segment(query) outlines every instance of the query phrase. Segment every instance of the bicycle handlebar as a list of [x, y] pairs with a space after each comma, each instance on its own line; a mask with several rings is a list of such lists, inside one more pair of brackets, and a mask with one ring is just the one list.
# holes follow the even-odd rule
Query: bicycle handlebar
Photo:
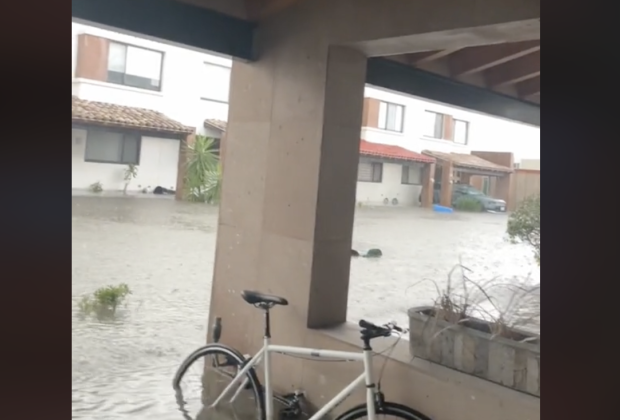
[[371, 331], [377, 335], [390, 336], [394, 330], [399, 333], [405, 333], [407, 330], [398, 326], [394, 323], [388, 323], [384, 325], [380, 326], [370, 322], [363, 319], [359, 321], [359, 326], [363, 329]]

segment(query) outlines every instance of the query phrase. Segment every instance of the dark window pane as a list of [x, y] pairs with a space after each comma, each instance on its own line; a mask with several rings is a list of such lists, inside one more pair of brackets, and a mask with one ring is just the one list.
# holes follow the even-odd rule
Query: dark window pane
[[128, 86], [144, 89], [151, 90], [159, 90], [159, 81], [129, 74], [125, 74], [124, 77], [125, 82], [124, 84]]
[[139, 147], [140, 141], [139, 137], [130, 135], [125, 135], [124, 140], [122, 152], [122, 162], [129, 164], [138, 164], [139, 160]]
[[107, 78], [107, 82], [111, 83], [120, 84], [124, 84], [124, 74], [119, 72], [113, 71], [108, 70]]
[[121, 163], [121, 157], [123, 145], [122, 135], [120, 134], [96, 130], [89, 130], [87, 134], [85, 157], [86, 161], [117, 163]]
[[372, 178], [373, 176], [372, 181], [375, 182], [381, 182], [382, 178], [382, 164], [380, 163], [373, 163], [372, 168], [373, 166]]

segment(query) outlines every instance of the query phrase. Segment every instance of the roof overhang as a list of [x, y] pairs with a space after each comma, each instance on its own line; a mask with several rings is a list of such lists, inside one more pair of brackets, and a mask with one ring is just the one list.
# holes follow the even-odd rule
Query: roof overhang
[[441, 165], [451, 161], [456, 170], [467, 173], [480, 175], [497, 176], [501, 176], [512, 173], [513, 169], [508, 167], [496, 164], [471, 154], [447, 153], [443, 152], [424, 150], [422, 154], [433, 157], [437, 160], [437, 164]]
[[115, 104], [81, 99], [74, 96], [72, 98], [72, 124], [80, 126], [93, 126], [128, 130], [136, 132], [149, 133], [158, 133], [176, 137], [183, 137], [195, 132], [195, 129], [172, 119], [159, 112], [147, 109], [124, 106]]

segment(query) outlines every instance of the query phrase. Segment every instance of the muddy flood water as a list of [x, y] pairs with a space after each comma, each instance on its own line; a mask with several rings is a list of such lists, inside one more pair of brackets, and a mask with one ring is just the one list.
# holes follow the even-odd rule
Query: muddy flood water
[[[176, 368], [187, 354], [205, 342], [216, 237], [217, 208], [180, 202], [165, 198], [73, 197], [72, 235], [73, 243], [73, 316], [72, 395], [74, 419], [108, 420], [132, 418], [157, 420], [180, 419], [171, 386], [171, 380]], [[412, 306], [431, 303], [437, 295], [435, 283], [428, 281], [412, 286], [424, 279], [433, 279], [441, 287], [445, 286], [449, 270], [460, 261], [472, 270], [471, 277], [481, 281], [498, 276], [505, 282], [521, 281], [529, 276], [535, 282], [539, 281], [539, 271], [528, 248], [508, 243], [505, 238], [506, 214], [474, 214], [440, 215], [414, 208], [360, 208], [356, 213], [353, 246], [362, 252], [371, 248], [381, 248], [384, 257], [375, 259], [352, 259], [348, 317], [352, 321], [364, 318], [378, 322], [394, 320], [407, 324], [406, 310]], [[114, 321], [103, 322], [80, 316], [78, 302], [82, 296], [102, 286], [127, 283], [133, 293]], [[369, 298], [367, 290], [383, 290], [382, 296]]]

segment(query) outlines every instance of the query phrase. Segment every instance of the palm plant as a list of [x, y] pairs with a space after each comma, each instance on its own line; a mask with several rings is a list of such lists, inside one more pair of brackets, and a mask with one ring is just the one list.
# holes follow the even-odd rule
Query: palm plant
[[221, 167], [217, 147], [214, 139], [203, 136], [196, 136], [195, 143], [187, 145], [187, 161], [185, 185], [185, 198], [190, 201], [214, 204], [219, 201], [221, 190]]

